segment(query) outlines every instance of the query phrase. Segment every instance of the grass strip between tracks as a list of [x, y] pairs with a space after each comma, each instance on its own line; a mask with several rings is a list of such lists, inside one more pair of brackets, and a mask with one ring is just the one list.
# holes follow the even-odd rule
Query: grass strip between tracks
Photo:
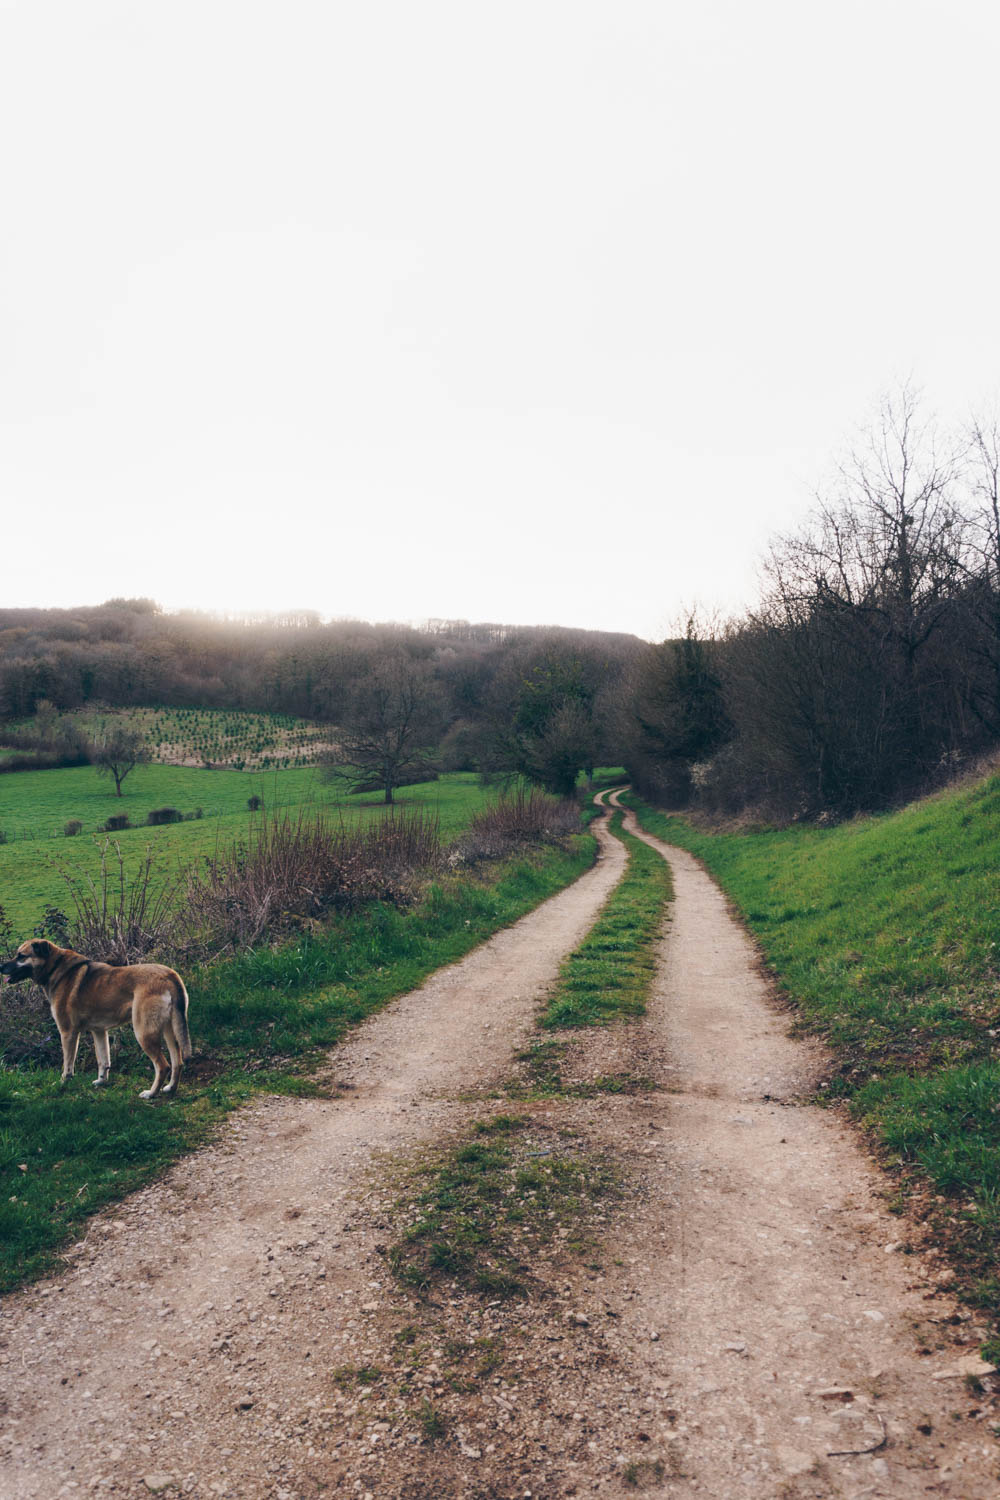
[[590, 1097], [600, 1093], [639, 1093], [655, 1087], [649, 1077], [618, 1073], [570, 1083], [562, 1076], [568, 1042], [552, 1034], [633, 1019], [643, 1014], [655, 975], [657, 943], [673, 890], [669, 866], [655, 850], [623, 830], [623, 813], [617, 812], [611, 820], [611, 831], [624, 843], [628, 858], [625, 874], [612, 892], [588, 935], [564, 962], [538, 1022], [542, 1032], [518, 1058], [525, 1073], [507, 1086], [512, 1099], [559, 1096]]
[[[591, 1211], [590, 1199], [609, 1193], [613, 1177], [606, 1165], [542, 1145], [530, 1135], [539, 1125], [526, 1116], [503, 1114], [475, 1123], [469, 1136], [441, 1151], [430, 1153], [415, 1172], [419, 1185], [405, 1209], [410, 1224], [391, 1250], [390, 1261], [403, 1282], [424, 1292], [435, 1280], [462, 1283], [466, 1289], [492, 1297], [524, 1294], [528, 1284], [526, 1265], [531, 1256], [522, 1240], [540, 1241], [558, 1225], [564, 1234], [576, 1233]], [[642, 1015], [655, 972], [655, 947], [672, 890], [669, 868], [658, 852], [622, 830], [622, 812], [614, 813], [611, 831], [625, 843], [628, 859], [625, 874], [608, 897], [588, 935], [566, 959], [538, 1024], [548, 1030], [604, 1025]], [[526, 1100], [557, 1095], [587, 1097], [603, 1092], [635, 1092], [636, 1079], [597, 1079], [582, 1085], [564, 1085], [558, 1071], [565, 1043], [546, 1036], [518, 1058], [527, 1068], [527, 1082], [513, 1081], [507, 1091], [511, 1098]], [[526, 1130], [533, 1149], [528, 1160], [522, 1151]]]
[[589, 1153], [585, 1157], [565, 1150], [551, 1127], [517, 1115], [502, 1114], [474, 1123], [470, 1135], [442, 1151], [431, 1152], [414, 1174], [420, 1186], [407, 1211], [410, 1222], [390, 1250], [389, 1263], [402, 1282], [422, 1294], [440, 1280], [492, 1299], [526, 1295], [534, 1278], [533, 1268], [546, 1247], [557, 1242], [560, 1253], [581, 1249], [594, 1218], [616, 1194], [617, 1177], [610, 1165]]
[[549, 1030], [601, 1025], [643, 1014], [655, 971], [655, 949], [665, 909], [673, 894], [669, 866], [655, 850], [622, 829], [622, 813], [615, 813], [610, 828], [625, 845], [629, 861], [624, 876], [612, 892], [586, 938], [563, 963], [556, 986], [550, 996], [539, 1025]]

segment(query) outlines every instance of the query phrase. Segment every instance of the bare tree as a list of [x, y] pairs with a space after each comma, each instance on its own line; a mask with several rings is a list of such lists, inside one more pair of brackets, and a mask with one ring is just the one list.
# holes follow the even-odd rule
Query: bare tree
[[430, 755], [445, 726], [445, 701], [430, 664], [399, 649], [377, 654], [368, 670], [354, 682], [342, 712], [338, 756], [326, 762], [326, 775], [332, 779], [344, 779], [356, 789], [374, 784], [383, 791], [385, 804], [393, 804], [395, 789], [417, 773], [430, 770]]
[[956, 480], [962, 460], [959, 448], [939, 437], [932, 423], [921, 418], [917, 393], [907, 386], [883, 401], [876, 421], [839, 470], [838, 491], [832, 501], [821, 503], [812, 525], [793, 538], [785, 538], [773, 552], [767, 569], [775, 593], [789, 617], [818, 624], [858, 649], [867, 671], [876, 671], [889, 719], [897, 768], [926, 769], [928, 758], [939, 752], [940, 681], [926, 667], [933, 659], [932, 642], [953, 615], [968, 564], [969, 528], [956, 501]]
[[991, 736], [1000, 738], [1000, 415], [996, 412], [974, 417], [965, 432], [968, 441], [966, 475], [969, 487], [970, 543], [972, 558], [963, 597], [972, 628], [967, 648], [975, 670], [971, 673], [970, 698], [973, 711]]
[[807, 597], [862, 610], [880, 623], [886, 637], [898, 647], [908, 668], [940, 622], [944, 603], [955, 586], [964, 539], [962, 518], [955, 500], [955, 483], [962, 457], [955, 445], [941, 440], [931, 422], [920, 419], [918, 395], [906, 385], [897, 393], [884, 399], [877, 419], [838, 471], [838, 494], [819, 505], [815, 523], [798, 536], [782, 540], [778, 565], [786, 585], [796, 581]]
[[778, 539], [765, 564], [766, 593], [760, 605], [729, 635], [721, 670], [726, 704], [738, 734], [722, 760], [745, 778], [754, 795], [799, 812], [879, 806], [927, 782], [967, 740], [968, 688], [959, 618], [973, 560], [969, 523], [958, 502], [962, 449], [938, 435], [932, 422], [922, 419], [916, 394], [907, 386], [884, 400], [874, 422], [839, 467], [833, 489], [798, 533]]
[[91, 758], [99, 775], [113, 777], [116, 795], [122, 797], [122, 782], [138, 764], [148, 763], [151, 758], [151, 752], [141, 732], [120, 724], [101, 727], [91, 746]]

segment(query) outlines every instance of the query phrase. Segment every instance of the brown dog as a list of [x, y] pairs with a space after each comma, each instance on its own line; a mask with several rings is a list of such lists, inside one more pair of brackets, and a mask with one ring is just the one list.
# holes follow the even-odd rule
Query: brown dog
[[[139, 1095], [145, 1099], [174, 1092], [184, 1060], [192, 1054], [187, 1022], [188, 996], [183, 982], [174, 969], [151, 963], [119, 967], [85, 958], [76, 952], [42, 939], [23, 942], [11, 961], [0, 965], [0, 971], [12, 984], [30, 979], [45, 990], [62, 1042], [63, 1059], [62, 1084], [73, 1074], [81, 1030], [91, 1030], [98, 1066], [97, 1086], [108, 1084], [111, 1061], [107, 1032], [131, 1020], [137, 1041], [155, 1066], [153, 1086]], [[163, 1085], [168, 1065], [163, 1043], [169, 1055], [170, 1081]]]

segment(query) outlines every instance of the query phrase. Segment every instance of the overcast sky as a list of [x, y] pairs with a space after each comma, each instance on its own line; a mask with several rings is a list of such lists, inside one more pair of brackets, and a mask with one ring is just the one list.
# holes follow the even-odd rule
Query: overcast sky
[[754, 597], [756, 561], [770, 533], [802, 516], [831, 459], [895, 381], [912, 377], [948, 421], [996, 394], [1000, 367], [997, 80], [1000, 6], [966, 0], [760, 1], [425, 0], [0, 0], [0, 492], [3, 502], [3, 604], [78, 605], [124, 594], [215, 610], [304, 608], [370, 619], [453, 617], [622, 629], [661, 639], [686, 603], [735, 609]]

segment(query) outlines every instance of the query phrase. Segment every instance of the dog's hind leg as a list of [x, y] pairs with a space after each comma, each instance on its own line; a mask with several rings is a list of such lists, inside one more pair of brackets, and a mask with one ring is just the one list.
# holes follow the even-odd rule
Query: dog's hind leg
[[63, 1066], [61, 1080], [61, 1084], [65, 1084], [74, 1072], [80, 1037], [80, 1029], [72, 1029], [65, 1031], [60, 1029], [63, 1057]]
[[91, 1033], [98, 1067], [98, 1074], [94, 1082], [95, 1086], [104, 1086], [109, 1082], [110, 1062], [110, 1051], [107, 1031], [92, 1029]]
[[152, 1099], [158, 1094], [168, 1071], [168, 1060], [162, 1045], [162, 1034], [158, 1027], [150, 1030], [136, 1030], [136, 1036], [140, 1045], [153, 1064], [154, 1068], [154, 1080], [151, 1088], [140, 1092], [140, 1099]]
[[166, 1094], [173, 1093], [176, 1088], [182, 1066], [182, 1057], [181, 1048], [174, 1034], [171, 1022], [168, 1023], [164, 1031], [163, 1037], [170, 1059], [170, 1079], [163, 1087], [162, 1093]]

